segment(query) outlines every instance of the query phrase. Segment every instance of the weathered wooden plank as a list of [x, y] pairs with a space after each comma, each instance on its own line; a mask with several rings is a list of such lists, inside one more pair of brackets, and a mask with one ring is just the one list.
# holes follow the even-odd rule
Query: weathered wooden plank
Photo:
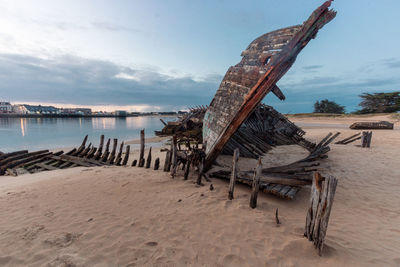
[[3, 165], [0, 169], [0, 175], [3, 175], [5, 171], [5, 170], [20, 167], [18, 166], [22, 166], [26, 163], [37, 160], [37, 159], [41, 159], [46, 156], [52, 154], [52, 153], [45, 150], [46, 151], [41, 151], [25, 154], [22, 155], [30, 155], [27, 157], [21, 157], [8, 162], [7, 164]]
[[236, 181], [238, 169], [237, 164], [239, 159], [239, 155], [240, 153], [238, 148], [237, 147], [234, 151], [232, 162], [232, 172], [229, 185], [228, 198], [228, 199], [232, 200], [234, 197], [234, 188]]
[[329, 176], [325, 178], [321, 176], [317, 171], [314, 176], [312, 187], [311, 189], [310, 206], [307, 213], [305, 229], [304, 236], [314, 243], [314, 245], [318, 251], [318, 252], [321, 257], [325, 237], [326, 233], [335, 192], [337, 184], [337, 180], [334, 176]]
[[54, 166], [42, 163], [37, 163], [36, 166], [40, 167], [46, 170], [56, 170], [59, 168], [54, 167]]
[[24, 154], [28, 153], [28, 150], [20, 150], [22, 151], [18, 151], [2, 154], [4, 155], [0, 155], [0, 162], [5, 159], [9, 157], [15, 156], [17, 155]]
[[9, 163], [20, 159], [27, 158], [31, 156], [42, 154], [48, 152], [48, 150], [43, 150], [39, 151], [26, 153], [22, 153], [11, 156], [4, 159], [0, 161], [0, 167], [4, 167], [5, 166]]
[[358, 133], [353, 135], [349, 137], [345, 138], [344, 139], [337, 142], [334, 144], [345, 144], [347, 140], [348, 141], [349, 141], [353, 139], [354, 138], [358, 137], [361, 133], [361, 132]]
[[258, 162], [254, 175], [252, 187], [252, 191], [250, 199], [250, 207], [254, 209], [257, 205], [257, 201], [260, 184], [260, 177], [262, 169], [261, 157], [258, 161]]

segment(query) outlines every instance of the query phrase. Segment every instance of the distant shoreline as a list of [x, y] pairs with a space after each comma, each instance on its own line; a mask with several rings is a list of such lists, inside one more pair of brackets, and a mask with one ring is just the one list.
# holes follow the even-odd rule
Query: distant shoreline
[[0, 118], [116, 118], [137, 117], [142, 117], [144, 116], [149, 117], [153, 116], [162, 117], [174, 117], [179, 115], [177, 114], [148, 114], [132, 115], [120, 116], [109, 114], [93, 114], [89, 115], [71, 114], [18, 114], [2, 113], [4, 114], [0, 114]]

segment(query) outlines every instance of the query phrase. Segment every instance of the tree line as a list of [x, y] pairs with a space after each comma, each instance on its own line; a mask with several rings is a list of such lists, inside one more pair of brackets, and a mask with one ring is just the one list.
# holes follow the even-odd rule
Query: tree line
[[[359, 105], [362, 108], [352, 113], [357, 114], [380, 113], [391, 113], [400, 111], [400, 93], [398, 90], [397, 92], [383, 93], [364, 93], [359, 96], [362, 100]], [[329, 101], [328, 98], [320, 101], [316, 101], [314, 105], [314, 113], [324, 113], [345, 114], [345, 107], [333, 101]]]

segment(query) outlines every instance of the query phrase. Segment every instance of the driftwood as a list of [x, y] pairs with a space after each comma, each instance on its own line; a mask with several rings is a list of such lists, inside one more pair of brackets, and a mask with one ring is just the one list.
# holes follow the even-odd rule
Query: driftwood
[[237, 170], [237, 165], [239, 158], [239, 149], [235, 149], [232, 162], [232, 172], [230, 180], [228, 196], [228, 197], [231, 201], [234, 197], [233, 192], [234, 194], [234, 188], [236, 181], [238, 169]]
[[387, 121], [381, 121], [379, 122], [357, 122], [350, 125], [350, 129], [394, 129], [394, 124]]
[[262, 169], [261, 157], [258, 161], [258, 163], [255, 171], [254, 174], [252, 186], [252, 191], [250, 199], [250, 207], [254, 209], [257, 205], [257, 201], [260, 184], [260, 177]]
[[275, 220], [277, 225], [281, 224], [281, 223], [278, 216], [278, 208], [276, 208], [275, 216]]
[[307, 213], [305, 229], [304, 236], [314, 243], [315, 248], [318, 249], [319, 256], [321, 256], [327, 229], [331, 210], [334, 198], [336, 188], [337, 184], [337, 180], [334, 176], [329, 176], [325, 178], [321, 176], [318, 172], [315, 172], [311, 190], [310, 207]]
[[341, 144], [345, 145], [353, 142], [357, 140], [361, 139], [361, 134], [360, 132], [358, 133], [353, 135], [337, 142], [334, 144]]
[[171, 151], [168, 150], [166, 154], [165, 159], [163, 171], [166, 172], [168, 172], [170, 169], [170, 159]]

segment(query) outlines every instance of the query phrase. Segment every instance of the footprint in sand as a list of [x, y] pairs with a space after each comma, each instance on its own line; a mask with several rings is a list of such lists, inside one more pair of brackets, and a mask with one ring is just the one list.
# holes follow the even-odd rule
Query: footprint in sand
[[67, 247], [69, 246], [81, 236], [83, 234], [73, 233], [63, 233], [60, 235], [55, 237], [49, 238], [44, 241], [44, 243], [50, 245], [50, 246], [63, 247]]
[[44, 225], [36, 225], [26, 228], [24, 228], [24, 234], [22, 235], [22, 239], [31, 241], [35, 239], [39, 233], [41, 231], [45, 228]]
[[144, 244], [147, 246], [153, 246], [151, 247], [156, 246], [159, 244], [156, 242], [151, 241]]

